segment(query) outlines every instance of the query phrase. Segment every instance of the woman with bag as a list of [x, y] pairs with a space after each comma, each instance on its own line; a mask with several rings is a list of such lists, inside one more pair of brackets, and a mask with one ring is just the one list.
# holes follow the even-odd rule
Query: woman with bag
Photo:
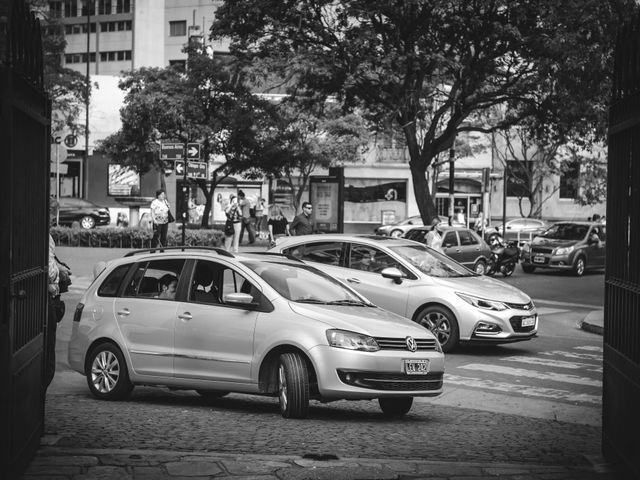
[[173, 216], [170, 211], [169, 203], [166, 199], [166, 192], [162, 189], [158, 189], [156, 192], [156, 198], [152, 201], [150, 206], [153, 231], [153, 236], [150, 247], [155, 248], [158, 244], [162, 247], [166, 246], [167, 238], [168, 224], [174, 220]]
[[229, 203], [225, 209], [225, 213], [227, 218], [225, 225], [225, 247], [226, 251], [239, 252], [239, 242], [240, 236], [242, 215], [241, 214], [236, 195], [231, 194]]
[[290, 235], [288, 222], [281, 209], [280, 206], [274, 204], [269, 209], [269, 218], [267, 222], [269, 231], [269, 236], [270, 246], [274, 246], [277, 238]]

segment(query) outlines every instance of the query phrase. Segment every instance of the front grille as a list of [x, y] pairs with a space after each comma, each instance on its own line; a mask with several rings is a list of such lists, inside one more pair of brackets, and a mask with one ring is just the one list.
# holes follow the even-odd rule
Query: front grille
[[532, 301], [528, 301], [530, 302], [524, 304], [518, 303], [509, 303], [505, 302], [505, 305], [512, 309], [523, 310], [531, 311], [534, 309], [534, 305]]
[[[406, 338], [374, 337], [381, 350], [409, 350], [406, 343]], [[436, 351], [436, 343], [435, 339], [424, 338], [420, 339], [416, 338], [415, 340], [417, 345], [417, 351]]]
[[522, 327], [521, 324], [522, 318], [524, 318], [524, 316], [514, 316], [509, 319], [511, 325], [514, 331], [515, 332], [520, 333], [524, 333], [533, 331], [535, 328], [535, 322], [533, 326]]
[[442, 388], [443, 382], [443, 373], [431, 373], [423, 375], [390, 374], [367, 372], [354, 372], [339, 370], [337, 372], [341, 381], [348, 385], [364, 388], [387, 391], [432, 391]]
[[531, 252], [534, 253], [549, 254], [553, 253], [554, 247], [548, 247], [532, 246], [531, 248]]

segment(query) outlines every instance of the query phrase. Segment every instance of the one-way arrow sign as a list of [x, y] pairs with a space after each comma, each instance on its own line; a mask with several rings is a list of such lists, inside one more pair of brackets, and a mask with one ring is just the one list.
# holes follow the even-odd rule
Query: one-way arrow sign
[[201, 144], [197, 143], [188, 143], [187, 146], [187, 160], [199, 160], [201, 157]]
[[184, 174], [184, 162], [178, 161], [176, 161], [175, 164], [175, 169], [176, 175], [180, 176]]

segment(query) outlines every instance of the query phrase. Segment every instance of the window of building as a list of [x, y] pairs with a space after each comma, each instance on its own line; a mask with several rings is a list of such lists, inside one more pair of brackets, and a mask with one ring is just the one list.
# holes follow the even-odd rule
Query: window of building
[[110, 51], [112, 52], [108, 52], [108, 61], [115, 61], [116, 59], [116, 52]]
[[112, 13], [112, 1], [110, 0], [99, 0], [98, 3], [98, 14], [103, 14], [108, 15]]
[[128, 51], [125, 51], [125, 60], [131, 60], [132, 58], [132, 53], [129, 49]]
[[107, 52], [101, 52], [100, 55], [100, 60], [101, 62], [105, 62], [108, 61], [108, 56]]
[[560, 198], [569, 199], [576, 199], [578, 192], [578, 187], [580, 168], [578, 161], [573, 161], [568, 167], [568, 168], [560, 177], [559, 194]]
[[129, 13], [131, 10], [131, 4], [130, 0], [117, 0], [116, 5], [116, 13]]
[[527, 197], [531, 191], [530, 174], [532, 170], [532, 162], [518, 161], [507, 161], [507, 196], [512, 197]]
[[171, 36], [186, 36], [187, 28], [186, 23], [186, 19], [181, 21], [170, 21], [169, 24], [170, 29], [169, 34]]
[[74, 17], [78, 16], [78, 13], [77, 4], [76, 0], [65, 0], [64, 3], [64, 17]]
[[49, 14], [53, 17], [61, 17], [63, 9], [62, 4], [63, 6], [62, 1], [50, 1], [49, 4]]

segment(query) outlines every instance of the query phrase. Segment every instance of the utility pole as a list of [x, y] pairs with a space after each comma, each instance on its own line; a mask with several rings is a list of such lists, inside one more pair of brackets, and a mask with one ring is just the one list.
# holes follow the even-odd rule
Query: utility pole
[[[84, 136], [85, 140], [84, 161], [84, 168], [88, 168], [89, 133], [89, 110], [90, 100], [89, 101], [90, 88], [90, 24], [92, 8], [95, 6], [94, 0], [87, 0], [85, 4], [86, 6], [86, 15], [87, 19], [86, 28], [87, 32], [86, 39], [86, 64], [85, 87], [85, 123]], [[84, 196], [86, 192], [82, 191], [82, 196]]]
[[449, 198], [448, 221], [449, 225], [452, 225], [454, 216], [454, 205], [455, 197], [454, 193], [455, 169], [455, 150], [452, 142], [452, 145], [449, 151]]

